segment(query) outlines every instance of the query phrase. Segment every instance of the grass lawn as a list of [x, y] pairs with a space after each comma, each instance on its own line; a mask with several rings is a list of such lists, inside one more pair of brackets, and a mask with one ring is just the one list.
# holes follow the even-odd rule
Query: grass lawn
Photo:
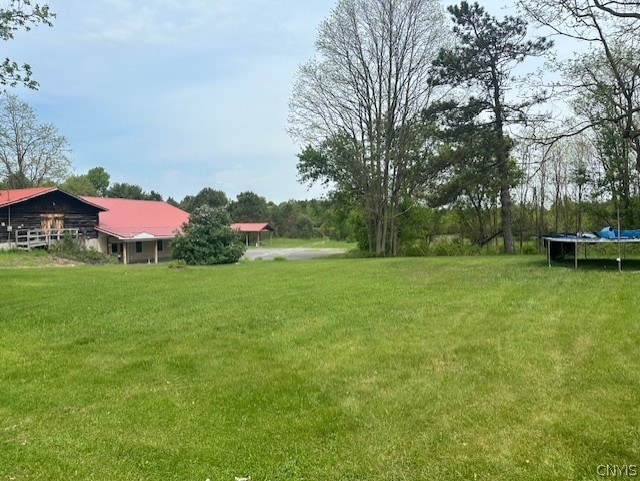
[[15, 267], [49, 267], [53, 265], [59, 265], [72, 264], [72, 262], [50, 255], [48, 252], [42, 249], [35, 249], [30, 252], [15, 250], [0, 250], [0, 268]]
[[357, 243], [351, 243], [344, 241], [335, 241], [330, 239], [324, 238], [301, 239], [287, 238], [281, 238], [275, 237], [271, 240], [267, 239], [263, 241], [261, 247], [266, 248], [272, 247], [277, 248], [332, 248], [357, 249]]
[[373, 259], [246, 263], [210, 268], [170, 269], [165, 265], [0, 269], [0, 480], [233, 480], [235, 476], [251, 476], [252, 480], [599, 480], [598, 465], [640, 466], [640, 274], [612, 270], [548, 268], [543, 257], [469, 257], [465, 258]]

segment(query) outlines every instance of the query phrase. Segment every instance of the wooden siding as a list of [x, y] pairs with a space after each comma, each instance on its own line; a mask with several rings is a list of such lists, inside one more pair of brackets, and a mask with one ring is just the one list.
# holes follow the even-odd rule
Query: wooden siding
[[[0, 242], [13, 241], [16, 229], [37, 229], [42, 228], [42, 219], [53, 214], [61, 214], [63, 219], [63, 227], [69, 229], [78, 229], [80, 236], [86, 239], [98, 238], [94, 227], [98, 222], [99, 209], [61, 191], [54, 191], [8, 206], [0, 207]], [[9, 225], [13, 228], [13, 233], [8, 230]]]

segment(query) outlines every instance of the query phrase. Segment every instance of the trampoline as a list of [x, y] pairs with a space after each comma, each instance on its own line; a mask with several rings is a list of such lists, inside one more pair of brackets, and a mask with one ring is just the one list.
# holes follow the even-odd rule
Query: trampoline
[[640, 229], [628, 230], [616, 230], [610, 227], [606, 227], [598, 232], [572, 233], [566, 233], [546, 234], [542, 236], [546, 250], [548, 266], [551, 266], [552, 260], [557, 260], [562, 259], [567, 255], [573, 255], [574, 259], [574, 268], [578, 269], [579, 246], [585, 246], [585, 257], [586, 255], [586, 246], [593, 245], [617, 245], [619, 248], [619, 253], [617, 261], [619, 269], [621, 269], [620, 247], [629, 244], [640, 244]]

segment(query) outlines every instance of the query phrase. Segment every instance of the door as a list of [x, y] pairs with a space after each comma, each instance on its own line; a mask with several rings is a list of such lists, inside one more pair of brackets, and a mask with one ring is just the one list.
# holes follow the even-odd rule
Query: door
[[41, 214], [41, 228], [47, 235], [50, 234], [58, 235], [57, 231], [64, 228], [64, 214]]

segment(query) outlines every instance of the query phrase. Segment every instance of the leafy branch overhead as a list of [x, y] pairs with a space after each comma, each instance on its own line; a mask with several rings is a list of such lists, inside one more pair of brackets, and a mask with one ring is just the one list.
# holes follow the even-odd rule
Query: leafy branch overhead
[[[47, 26], [52, 26], [52, 19], [56, 17], [47, 4], [32, 3], [31, 0], [10, 0], [8, 4], [0, 9], [0, 39], [7, 41], [13, 39], [16, 32], [22, 30], [29, 31], [33, 27], [41, 24]], [[15, 87], [20, 84], [32, 89], [37, 89], [38, 83], [31, 78], [32, 72], [31, 66], [27, 63], [21, 64], [8, 58], [5, 58], [0, 65], [0, 85]]]

